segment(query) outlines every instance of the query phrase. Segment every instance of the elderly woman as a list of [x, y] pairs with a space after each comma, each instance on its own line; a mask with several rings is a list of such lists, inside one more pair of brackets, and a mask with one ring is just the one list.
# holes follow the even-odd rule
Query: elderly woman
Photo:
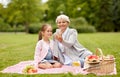
[[77, 39], [77, 31], [74, 29], [69, 28], [70, 20], [68, 16], [64, 15], [59, 15], [56, 19], [56, 21], [58, 29], [56, 29], [56, 32], [54, 34], [54, 51], [57, 52], [53, 54], [58, 58], [58, 59], [60, 62], [66, 65], [70, 65], [73, 63], [71, 62], [78, 61], [81, 63], [81, 67], [83, 67], [84, 63], [84, 60], [86, 56], [91, 55], [92, 55], [92, 52], [91, 52], [82, 46]]

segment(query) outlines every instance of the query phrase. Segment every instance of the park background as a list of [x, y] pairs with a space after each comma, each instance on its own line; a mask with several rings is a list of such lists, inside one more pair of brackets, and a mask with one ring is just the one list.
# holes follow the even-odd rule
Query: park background
[[[21, 61], [33, 59], [34, 53], [34, 48], [36, 43], [38, 39], [38, 32], [40, 29], [42, 24], [47, 23], [51, 24], [53, 28], [53, 33], [57, 27], [55, 21], [56, 17], [61, 14], [65, 14], [69, 16], [71, 21], [70, 26], [72, 28], [78, 29], [77, 30], [79, 34], [77, 39], [87, 48], [94, 52], [97, 47], [99, 47], [103, 49], [105, 55], [108, 54], [112, 54], [116, 57], [116, 61], [118, 73], [117, 76], [119, 76], [120, 75], [119, 71], [120, 69], [119, 64], [120, 64], [119, 60], [120, 50], [119, 48], [120, 44], [120, 5], [120, 0], [48, 0], [48, 1], [44, 3], [40, 0], [0, 0], [1, 1], [7, 1], [9, 1], [4, 4], [3, 5], [0, 1], [0, 71], [8, 66], [13, 65]], [[19, 75], [13, 74], [4, 74], [0, 73], [1, 77], [8, 76], [12, 77], [13, 76], [19, 76]], [[63, 77], [70, 77], [75, 76], [71, 74], [63, 75], [65, 74], [61, 75], [57, 76]], [[55, 77], [58, 75], [40, 75], [43, 76], [44, 77], [55, 76]], [[96, 76], [94, 75], [88, 75], [88, 77], [91, 76]], [[21, 75], [22, 76], [27, 76], [25, 75]], [[35, 76], [39, 76], [39, 75], [35, 75]], [[84, 75], [79, 75], [82, 76]]]

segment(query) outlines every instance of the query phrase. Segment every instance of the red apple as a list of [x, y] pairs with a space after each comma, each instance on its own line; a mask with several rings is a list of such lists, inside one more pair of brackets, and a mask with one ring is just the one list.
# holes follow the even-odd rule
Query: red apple
[[37, 72], [37, 69], [32, 69], [32, 72], [35, 73]]

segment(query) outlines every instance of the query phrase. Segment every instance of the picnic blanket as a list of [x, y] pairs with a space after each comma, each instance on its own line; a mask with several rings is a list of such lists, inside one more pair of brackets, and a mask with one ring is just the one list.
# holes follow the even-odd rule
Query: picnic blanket
[[[53, 74], [66, 73], [78, 74], [82, 74], [85, 75], [90, 73], [86, 71], [85, 71], [81, 68], [80, 67], [68, 66], [64, 65], [60, 68], [56, 68], [44, 69], [37, 68], [38, 72], [35, 74]], [[19, 62], [19, 63], [12, 66], [10, 66], [6, 68], [1, 71], [0, 72], [5, 73], [13, 73], [24, 74], [22, 71], [24, 67], [34, 62], [31, 60], [29, 61], [25, 61]], [[114, 72], [110, 73], [110, 75], [114, 75], [117, 74], [116, 69], [115, 67]]]

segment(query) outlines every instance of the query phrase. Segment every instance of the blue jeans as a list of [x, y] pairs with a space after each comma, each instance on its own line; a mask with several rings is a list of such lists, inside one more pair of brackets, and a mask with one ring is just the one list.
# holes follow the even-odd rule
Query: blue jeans
[[81, 59], [80, 57], [80, 60], [79, 60], [81, 64], [81, 68], [85, 67], [84, 66], [84, 63], [85, 59]]

